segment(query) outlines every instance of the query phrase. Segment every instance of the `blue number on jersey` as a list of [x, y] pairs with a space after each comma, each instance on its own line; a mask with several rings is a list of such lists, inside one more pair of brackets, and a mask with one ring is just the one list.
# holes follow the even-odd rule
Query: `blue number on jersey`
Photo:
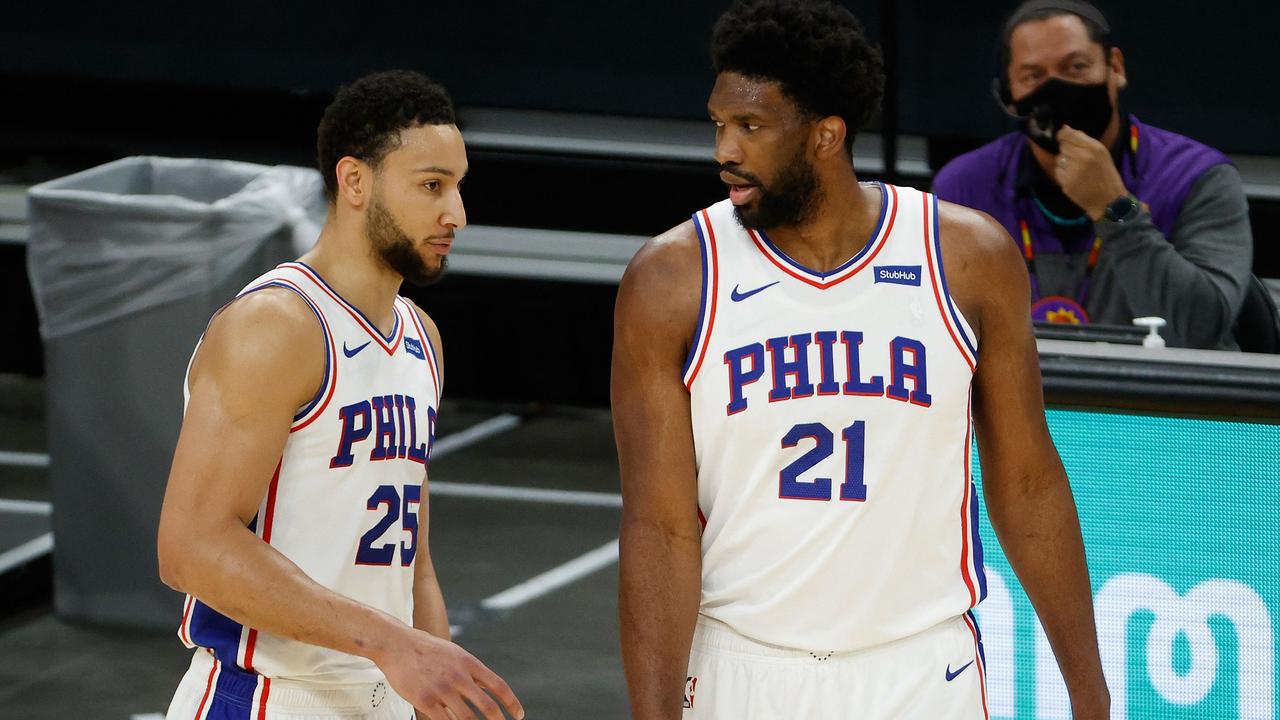
[[409, 534], [409, 543], [400, 542], [398, 548], [402, 567], [411, 566], [416, 553], [418, 526], [417, 508], [410, 507], [421, 503], [421, 485], [404, 485], [403, 501], [394, 486], [384, 485], [378, 487], [365, 503], [368, 510], [376, 510], [381, 506], [386, 505], [385, 513], [374, 526], [362, 536], [356, 554], [355, 563], [359, 565], [388, 566], [395, 560], [397, 543], [385, 543], [377, 546], [373, 544], [399, 519], [404, 531]]
[[[814, 447], [782, 469], [779, 474], [779, 497], [787, 499], [828, 500], [832, 499], [832, 480], [828, 478], [816, 478], [806, 481], [800, 480], [800, 476], [831, 455], [834, 449], [834, 433], [821, 423], [802, 423], [794, 426], [781, 440], [782, 448], [794, 448], [804, 439], [812, 439], [816, 443]], [[845, 445], [845, 478], [840, 487], [840, 500], [860, 502], [866, 500], [866, 488], [864, 480], [865, 440], [865, 422], [860, 420], [843, 429], [841, 434]]]
[[831, 499], [831, 486], [832, 482], [830, 478], [816, 478], [810, 481], [799, 481], [799, 476], [813, 467], [831, 454], [833, 447], [833, 433], [820, 423], [802, 423], [794, 426], [782, 439], [782, 448], [793, 448], [803, 439], [812, 439], [816, 443], [814, 447], [780, 471], [779, 480], [779, 497], [791, 499], [827, 500]]
[[860, 420], [843, 429], [842, 435], [846, 448], [846, 478], [840, 489], [840, 500], [865, 502], [867, 490], [864, 480], [865, 442], [865, 422]]
[[405, 485], [404, 490], [404, 497], [402, 521], [404, 530], [409, 533], [409, 544], [407, 548], [402, 541], [400, 547], [401, 565], [407, 567], [411, 565], [414, 559], [416, 552], [418, 529], [418, 508], [410, 505], [419, 505], [421, 498], [421, 485]]

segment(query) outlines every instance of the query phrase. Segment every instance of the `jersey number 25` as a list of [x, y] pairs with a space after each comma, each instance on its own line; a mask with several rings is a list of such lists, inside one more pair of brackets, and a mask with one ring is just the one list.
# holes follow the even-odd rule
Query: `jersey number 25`
[[[361, 537], [355, 560], [356, 565], [389, 566], [394, 562], [398, 549], [401, 566], [407, 567], [412, 564], [416, 551], [418, 528], [418, 509], [421, 499], [421, 485], [403, 485], [403, 502], [400, 494], [394, 486], [382, 485], [377, 488], [367, 501], [367, 509], [373, 511], [385, 505], [384, 514], [376, 524]], [[403, 542], [374, 545], [398, 520], [401, 524], [403, 531], [409, 535], [407, 547]]]

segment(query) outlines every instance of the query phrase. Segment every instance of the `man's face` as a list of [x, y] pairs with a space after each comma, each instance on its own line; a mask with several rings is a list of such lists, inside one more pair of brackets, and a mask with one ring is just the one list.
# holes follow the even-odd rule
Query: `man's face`
[[813, 125], [785, 95], [777, 82], [749, 78], [735, 73], [727, 72], [719, 75], [708, 102], [709, 115], [716, 125], [716, 160], [721, 169], [721, 179], [730, 187], [730, 199], [743, 226], [762, 229], [799, 224], [808, 219], [818, 204], [821, 193], [808, 150], [808, 141]]
[[1123, 75], [1123, 67], [1118, 50], [1113, 49], [1110, 58], [1105, 54], [1102, 46], [1091, 40], [1084, 22], [1077, 15], [1065, 14], [1046, 19], [1025, 22], [1015, 28], [1010, 37], [1010, 48], [1008, 69], [1010, 94], [1013, 100], [1018, 101], [1033, 92], [1050, 77], [1080, 84], [1093, 84], [1107, 82], [1113, 108], [1117, 107], [1118, 84]]
[[374, 191], [365, 219], [365, 232], [375, 257], [410, 283], [419, 286], [428, 285], [441, 277], [445, 269], [455, 230], [466, 226], [466, 217], [459, 186], [469, 167], [461, 134], [454, 125], [429, 125], [405, 129], [400, 134], [400, 146], [385, 154], [376, 171]]

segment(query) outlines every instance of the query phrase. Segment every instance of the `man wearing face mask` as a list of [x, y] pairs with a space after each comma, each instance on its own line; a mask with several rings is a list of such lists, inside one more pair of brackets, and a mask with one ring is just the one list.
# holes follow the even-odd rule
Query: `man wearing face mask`
[[1252, 263], [1252, 237], [1241, 179], [1225, 155], [1191, 139], [1151, 126], [1119, 111], [1118, 94], [1127, 84], [1123, 54], [1111, 44], [1109, 23], [1094, 6], [1081, 0], [1028, 0], [1004, 24], [1000, 48], [1000, 76], [992, 83], [1003, 107], [1018, 118], [1021, 129], [951, 161], [935, 177], [934, 190], [940, 198], [984, 211], [1001, 223], [1021, 247], [1032, 279], [1032, 319], [1045, 322], [1127, 324], [1135, 317], [1160, 316], [1169, 323], [1162, 333], [1170, 346], [1235, 349], [1231, 328], [1243, 301]]

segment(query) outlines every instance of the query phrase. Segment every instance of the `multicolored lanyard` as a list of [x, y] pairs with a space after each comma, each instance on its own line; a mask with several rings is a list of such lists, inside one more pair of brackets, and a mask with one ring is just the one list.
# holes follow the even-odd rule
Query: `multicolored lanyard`
[[[1031, 234], [1027, 221], [1023, 218], [1018, 219], [1025, 259], [1031, 284], [1033, 303], [1041, 298], [1035, 268], [1035, 256]], [[1091, 284], [1092, 276], [1097, 264], [1101, 245], [1101, 239], [1095, 236], [1090, 249], [1085, 275], [1078, 287], [1075, 299], [1078, 304], [1083, 306]]]

